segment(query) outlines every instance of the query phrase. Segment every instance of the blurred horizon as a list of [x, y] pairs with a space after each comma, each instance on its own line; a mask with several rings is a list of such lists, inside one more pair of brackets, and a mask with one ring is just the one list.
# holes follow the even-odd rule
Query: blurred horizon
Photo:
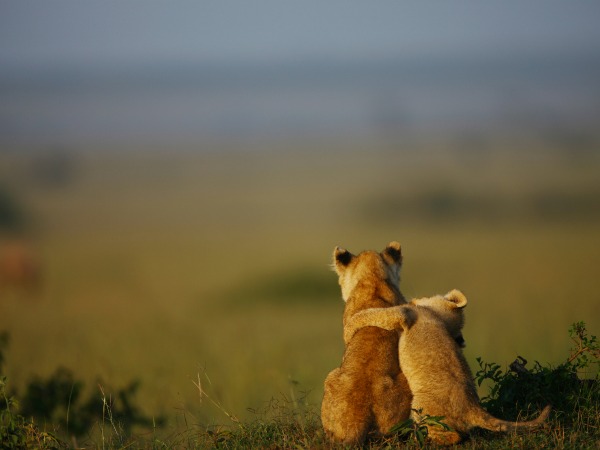
[[242, 63], [212, 65], [190, 62], [179, 66], [147, 65], [80, 70], [57, 69], [24, 77], [7, 71], [0, 75], [0, 91], [2, 98], [0, 131], [5, 142], [39, 143], [45, 140], [59, 144], [96, 139], [137, 140], [144, 141], [159, 138], [178, 140], [237, 137], [283, 137], [402, 134], [436, 132], [543, 132], [548, 130], [595, 133], [600, 113], [600, 59], [575, 57], [523, 60], [498, 59], [451, 61], [446, 59], [408, 62], [389, 60], [374, 61], [369, 64], [319, 61], [268, 65]]
[[129, 2], [27, 2], [4, 3], [0, 8], [0, 141], [6, 146], [79, 146], [89, 141], [187, 142], [207, 139], [273, 137], [288, 139], [363, 135], [387, 138], [409, 133], [514, 132], [545, 133], [549, 130], [579, 135], [595, 133], [600, 117], [600, 30], [596, 27], [600, 6], [581, 2], [481, 2], [383, 3], [375, 7], [357, 2], [299, 5], [268, 1], [200, 4], [145, 2], [142, 7]]

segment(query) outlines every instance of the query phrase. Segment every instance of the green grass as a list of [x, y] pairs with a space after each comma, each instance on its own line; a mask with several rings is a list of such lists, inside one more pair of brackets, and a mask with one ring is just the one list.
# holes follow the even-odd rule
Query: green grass
[[[518, 369], [504, 372], [496, 363], [481, 363], [475, 378], [480, 382], [487, 379], [493, 382], [487, 395], [482, 400], [485, 407], [495, 415], [514, 420], [531, 418], [544, 404], [553, 404], [552, 417], [538, 430], [515, 433], [497, 433], [481, 430], [474, 430], [457, 448], [497, 449], [504, 448], [594, 448], [600, 440], [600, 385], [598, 375], [600, 351], [596, 337], [588, 335], [584, 322], [578, 322], [569, 332], [574, 344], [563, 362], [557, 366], [537, 364], [529, 369], [521, 364]], [[115, 416], [114, 404], [101, 388], [102, 416], [86, 436], [72, 437], [70, 445], [100, 448], [233, 448], [337, 448], [323, 436], [317, 407], [309, 402], [306, 394], [296, 389], [272, 399], [258, 410], [250, 410], [253, 418], [243, 421], [230, 412], [212, 394], [212, 383], [206, 374], [199, 374], [194, 383], [201, 401], [211, 403], [226, 419], [217, 424], [210, 425], [197, 423], [191, 412], [181, 411], [184, 425], [169, 433], [159, 431], [154, 427], [142, 434], [132, 434], [124, 417]], [[17, 407], [15, 400], [6, 397], [4, 376], [0, 385], [3, 408], [0, 413], [0, 445], [9, 448], [35, 447], [42, 448], [66, 448], [70, 444], [56, 437], [60, 431], [46, 432], [33, 422], [14, 412]], [[390, 435], [385, 437], [372, 436], [363, 448], [410, 448], [437, 447], [427, 442], [424, 424], [444, 426], [444, 417], [426, 417], [417, 423], [410, 420], [398, 425]], [[575, 374], [583, 368], [593, 368], [596, 374], [595, 379], [582, 382]], [[3, 355], [2, 344], [0, 348], [0, 359]], [[0, 336], [5, 344], [6, 336]]]
[[[571, 323], [584, 319], [593, 334], [600, 329], [597, 270], [600, 265], [600, 232], [596, 193], [600, 191], [599, 155], [589, 155], [586, 164], [574, 164], [565, 154], [541, 147], [539, 142], [499, 139], [483, 157], [471, 158], [437, 140], [417, 144], [415, 152], [394, 152], [379, 142], [325, 143], [330, 152], [317, 145], [300, 143], [254, 151], [234, 147], [225, 152], [82, 152], [71, 159], [65, 183], [43, 183], [35, 178], [38, 154], [0, 153], [0, 184], [15, 194], [26, 217], [33, 218], [27, 238], [43, 263], [43, 288], [33, 296], [14, 288], [0, 291], [0, 327], [11, 334], [7, 374], [12, 385], [21, 391], [33, 376], [50, 377], [59, 365], [70, 369], [86, 383], [85, 396], [98, 395], [97, 379], [117, 388], [137, 378], [142, 382], [136, 397], [144, 413], [168, 418], [163, 430], [149, 430], [150, 438], [205, 439], [205, 431], [227, 424], [227, 440], [245, 432], [212, 403], [200, 398], [195, 384], [199, 373], [211, 379], [211, 396], [247, 427], [261, 419], [268, 430], [271, 419], [256, 415], [276, 399], [291, 399], [291, 392], [303, 391], [313, 418], [318, 412], [325, 375], [340, 363], [343, 350], [341, 320], [343, 305], [329, 265], [334, 245], [343, 245], [354, 251], [384, 247], [391, 239], [402, 242], [404, 257], [401, 286], [407, 297], [429, 295], [459, 288], [470, 298], [465, 331], [467, 359], [474, 368], [476, 356], [506, 366], [519, 354], [531, 361], [558, 363], [569, 348], [562, 336]], [[305, 419], [310, 446], [322, 446], [318, 424]]]

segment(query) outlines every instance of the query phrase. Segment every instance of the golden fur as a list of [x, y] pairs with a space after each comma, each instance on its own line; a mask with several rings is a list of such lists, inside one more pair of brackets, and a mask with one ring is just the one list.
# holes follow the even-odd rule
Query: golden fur
[[388, 330], [402, 329], [402, 334], [399, 343], [399, 360], [413, 396], [412, 406], [414, 418], [418, 420], [419, 415], [444, 416], [443, 422], [451, 427], [452, 431], [445, 431], [439, 427], [428, 427], [428, 434], [432, 441], [441, 444], [454, 444], [460, 441], [463, 434], [468, 432], [471, 428], [478, 427], [494, 431], [506, 431], [526, 427], [537, 427], [547, 418], [550, 408], [546, 407], [537, 419], [527, 422], [511, 422], [498, 419], [486, 412], [480, 405], [470, 369], [456, 339], [460, 334], [464, 321], [463, 309], [467, 303], [466, 297], [459, 290], [454, 290], [443, 296], [412, 300], [409, 304], [390, 308], [378, 308], [364, 310], [352, 317], [345, 327], [345, 339], [353, 340], [353, 333], [360, 333], [364, 327], [378, 326]]
[[[398, 355], [398, 332], [373, 327], [359, 329], [347, 343], [341, 366], [329, 373], [325, 381], [321, 415], [324, 430], [331, 440], [348, 444], [361, 444], [372, 430], [385, 435], [392, 426], [409, 417], [411, 396], [406, 379], [400, 370]], [[368, 308], [386, 308], [406, 302], [399, 289], [399, 272], [402, 260], [400, 244], [392, 241], [381, 253], [365, 251], [357, 255], [336, 247], [333, 257], [333, 266], [338, 276], [343, 298], [346, 303], [343, 318], [344, 326], [354, 314]]]

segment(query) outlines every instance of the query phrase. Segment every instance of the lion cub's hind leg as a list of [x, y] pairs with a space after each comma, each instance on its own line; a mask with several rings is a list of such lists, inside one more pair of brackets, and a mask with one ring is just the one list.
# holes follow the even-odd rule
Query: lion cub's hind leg
[[444, 430], [437, 426], [428, 426], [428, 439], [435, 444], [447, 446], [457, 444], [461, 442], [462, 436], [458, 432], [454, 431], [450, 431]]
[[412, 395], [407, 395], [410, 391], [405, 375], [400, 372], [394, 379], [387, 377], [380, 381], [373, 389], [374, 393], [373, 411], [376, 419], [377, 430], [380, 434], [385, 435], [389, 433], [391, 428], [410, 417]]
[[364, 420], [371, 416], [370, 404], [364, 398], [360, 398], [361, 390], [352, 385], [352, 380], [338, 368], [330, 372], [325, 381], [324, 388], [324, 395], [321, 410], [321, 419], [326, 436], [332, 441], [351, 445], [355, 445], [364, 442], [373, 420]]

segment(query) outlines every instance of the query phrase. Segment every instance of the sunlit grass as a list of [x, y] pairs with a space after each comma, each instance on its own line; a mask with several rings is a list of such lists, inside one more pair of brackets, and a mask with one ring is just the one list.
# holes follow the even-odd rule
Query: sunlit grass
[[[93, 384], [98, 376], [116, 386], [140, 378], [139, 402], [146, 412], [166, 413], [171, 426], [186, 428], [194, 424], [219, 424], [229, 420], [219, 410], [200, 400], [195, 384], [199, 371], [211, 377], [213, 394], [230, 413], [242, 420], [254, 420], [256, 411], [293, 389], [305, 391], [307, 401], [319, 409], [325, 375], [340, 363], [343, 350], [341, 320], [343, 306], [329, 262], [335, 244], [357, 251], [367, 248], [381, 249], [391, 240], [399, 240], [403, 247], [402, 289], [407, 297], [429, 295], [459, 287], [469, 299], [465, 332], [467, 356], [472, 365], [476, 356], [506, 364], [520, 354], [529, 360], [556, 361], [565, 353], [564, 331], [574, 321], [585, 320], [591, 333], [600, 330], [597, 269], [600, 265], [600, 240], [595, 197], [580, 196], [574, 213], [563, 203], [571, 195], [599, 192], [598, 160], [582, 166], [569, 165], [555, 154], [494, 153], [472, 162], [433, 143], [430, 151], [413, 154], [379, 149], [326, 152], [299, 148], [270, 152], [215, 154], [208, 153], [152, 154], [81, 154], [74, 159], [74, 175], [66, 186], [41, 186], [28, 179], [28, 156], [9, 155], [13, 170], [1, 174], [32, 212], [37, 225], [32, 241], [44, 264], [44, 283], [40, 294], [32, 300], [15, 291], [0, 293], [0, 327], [12, 335], [7, 374], [16, 386], [23, 386], [32, 374], [49, 375], [62, 364]], [[567, 192], [558, 202], [564, 214], [549, 218], [527, 211], [528, 200], [541, 193]], [[446, 186], [452, 186], [453, 214], [419, 209], [420, 200]], [[461, 202], [470, 196], [486, 200], [480, 215], [478, 203]]]

